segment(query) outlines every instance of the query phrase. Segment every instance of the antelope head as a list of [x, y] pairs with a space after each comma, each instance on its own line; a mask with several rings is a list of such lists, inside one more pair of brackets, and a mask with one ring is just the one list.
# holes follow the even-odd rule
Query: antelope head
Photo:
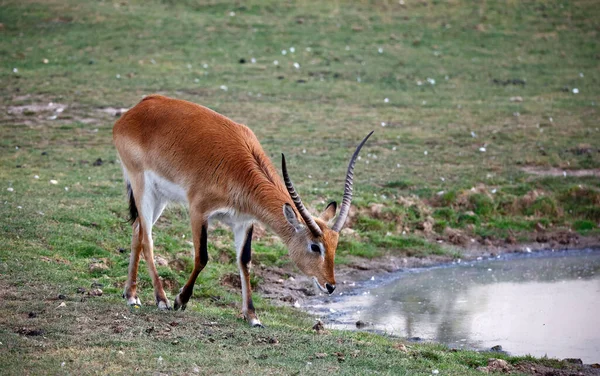
[[343, 198], [339, 213], [331, 228], [328, 223], [335, 217], [337, 209], [337, 203], [333, 200], [318, 217], [313, 217], [303, 204], [292, 183], [287, 171], [285, 157], [282, 153], [282, 169], [284, 181], [287, 189], [297, 211], [301, 217], [302, 221], [300, 221], [291, 205], [287, 204], [283, 206], [284, 216], [289, 224], [294, 227], [294, 233], [287, 243], [291, 259], [303, 273], [312, 278], [315, 283], [321, 291], [332, 294], [336, 286], [334, 271], [334, 261], [340, 232], [346, 221], [350, 207], [353, 193], [353, 172], [356, 160], [361, 149], [373, 132], [372, 130], [357, 147], [350, 160], [347, 171]]

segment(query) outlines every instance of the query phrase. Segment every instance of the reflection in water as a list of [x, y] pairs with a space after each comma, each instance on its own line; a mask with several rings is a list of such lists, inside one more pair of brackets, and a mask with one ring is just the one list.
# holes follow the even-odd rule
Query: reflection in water
[[408, 338], [416, 337], [442, 342], [454, 347], [485, 349], [498, 345], [514, 355], [528, 354], [561, 358], [572, 357], [583, 359], [585, 363], [600, 362], [600, 251], [571, 251], [567, 253], [560, 252], [498, 260], [490, 260], [454, 266], [416, 270], [400, 273], [398, 278], [382, 286], [366, 288], [355, 295], [330, 298], [325, 304], [316, 304], [309, 308], [319, 315], [334, 309], [337, 313], [328, 318], [334, 327], [352, 328], [357, 320], [373, 323], [372, 328]]

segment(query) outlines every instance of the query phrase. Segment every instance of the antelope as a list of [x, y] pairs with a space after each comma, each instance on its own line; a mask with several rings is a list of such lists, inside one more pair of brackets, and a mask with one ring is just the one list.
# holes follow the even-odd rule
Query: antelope
[[277, 234], [288, 248], [290, 258], [299, 269], [313, 280], [320, 290], [331, 294], [335, 290], [334, 261], [339, 234], [348, 216], [353, 192], [353, 170], [359, 151], [373, 132], [369, 133], [356, 148], [348, 167], [343, 198], [338, 217], [331, 228], [327, 225], [336, 215], [337, 203], [332, 201], [318, 217], [312, 217], [302, 202], [288, 175], [285, 158], [282, 153], [283, 182], [254, 134], [249, 128], [205, 107], [189, 102], [151, 94], [124, 114], [114, 125], [113, 138], [122, 166], [128, 193], [130, 218], [132, 222], [132, 237], [128, 276], [123, 295], [129, 305], [141, 305], [136, 290], [136, 281], [140, 255], [144, 256], [153, 285], [156, 304], [161, 311], [171, 308], [154, 264], [152, 228], [169, 202], [180, 202], [188, 207], [193, 236], [194, 264], [191, 275], [174, 300], [174, 310], [184, 310], [192, 294], [196, 279], [208, 262], [207, 241], [208, 220], [221, 220], [232, 229], [241, 281], [243, 316], [250, 325], [262, 327], [252, 301], [249, 274], [254, 221], [260, 221]]

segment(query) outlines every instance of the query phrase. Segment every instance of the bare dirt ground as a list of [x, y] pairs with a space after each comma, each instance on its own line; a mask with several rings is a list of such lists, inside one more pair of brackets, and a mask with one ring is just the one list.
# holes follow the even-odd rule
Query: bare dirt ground
[[591, 169], [569, 170], [565, 170], [558, 168], [542, 168], [538, 167], [529, 166], [521, 169], [525, 172], [529, 174], [541, 176], [555, 176], [553, 177], [562, 176], [584, 177], [587, 176], [600, 177], [600, 169]]

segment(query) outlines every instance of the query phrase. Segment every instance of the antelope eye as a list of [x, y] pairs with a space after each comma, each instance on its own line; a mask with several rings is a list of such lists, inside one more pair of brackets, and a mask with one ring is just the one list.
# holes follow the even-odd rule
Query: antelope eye
[[311, 244], [311, 249], [313, 252], [320, 253], [321, 251], [320, 247], [318, 246], [320, 245], [315, 244]]

